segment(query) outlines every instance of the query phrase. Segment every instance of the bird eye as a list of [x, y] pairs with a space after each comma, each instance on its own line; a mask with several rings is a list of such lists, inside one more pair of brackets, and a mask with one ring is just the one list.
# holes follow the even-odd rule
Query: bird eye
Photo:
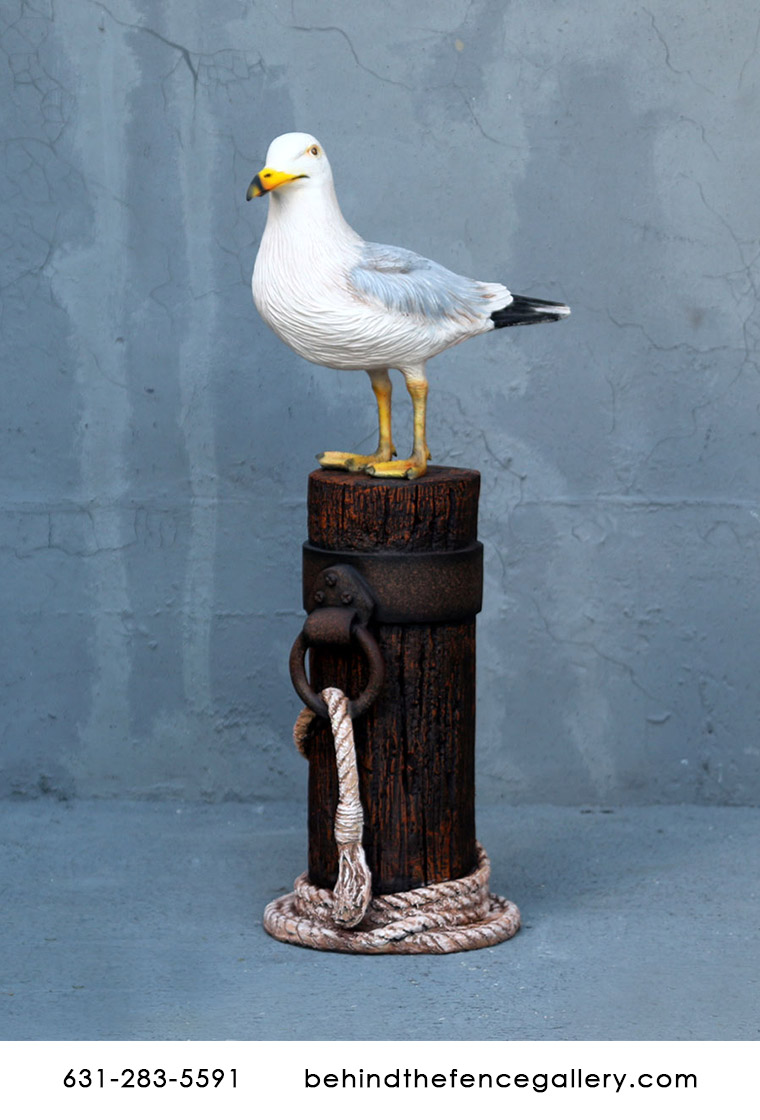
[[317, 146], [313, 146], [309, 149], [309, 153], [313, 155], [314, 156], [318, 156], [319, 154], [319, 150]]

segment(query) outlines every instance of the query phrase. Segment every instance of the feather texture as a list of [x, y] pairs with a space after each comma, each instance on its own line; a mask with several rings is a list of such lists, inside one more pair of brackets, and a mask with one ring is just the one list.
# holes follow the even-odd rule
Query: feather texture
[[279, 184], [269, 192], [269, 211], [252, 278], [254, 302], [265, 322], [297, 353], [312, 362], [337, 369], [416, 369], [418, 377], [427, 360], [456, 343], [503, 326], [556, 319], [569, 312], [564, 306], [513, 296], [503, 284], [477, 281], [457, 274], [439, 264], [406, 249], [364, 241], [345, 221], [337, 201], [329, 162], [317, 141], [306, 134], [287, 134], [272, 142], [267, 158], [268, 167], [254, 181], [260, 193], [268, 179]]
[[491, 318], [496, 329], [511, 326], [557, 321], [570, 314], [570, 310], [566, 305], [530, 297], [526, 297], [515, 294], [505, 307], [493, 311]]
[[408, 250], [367, 242], [362, 245], [360, 262], [349, 272], [349, 281], [359, 296], [374, 300], [377, 305], [388, 311], [434, 319], [462, 320], [489, 330], [485, 322], [490, 313], [510, 299], [510, 293], [503, 285], [482, 283], [457, 274], [434, 262]]

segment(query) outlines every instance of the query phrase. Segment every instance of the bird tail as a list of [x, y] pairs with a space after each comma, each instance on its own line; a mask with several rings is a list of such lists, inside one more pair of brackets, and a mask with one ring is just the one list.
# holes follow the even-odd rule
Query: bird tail
[[511, 301], [506, 307], [492, 311], [490, 318], [494, 323], [495, 329], [512, 326], [555, 321], [567, 317], [570, 313], [570, 308], [563, 304], [530, 297], [521, 296], [513, 293]]

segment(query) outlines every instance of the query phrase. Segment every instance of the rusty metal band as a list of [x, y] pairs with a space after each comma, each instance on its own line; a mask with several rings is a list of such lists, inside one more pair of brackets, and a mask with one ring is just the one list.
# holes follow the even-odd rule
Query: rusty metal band
[[320, 549], [306, 542], [303, 547], [303, 601], [305, 609], [311, 613], [318, 605], [313, 598], [317, 578], [324, 569], [342, 564], [350, 565], [359, 572], [371, 589], [374, 601], [373, 622], [383, 624], [427, 624], [460, 622], [471, 618], [481, 610], [483, 581], [483, 545], [478, 541], [463, 549], [445, 552], [342, 552]]

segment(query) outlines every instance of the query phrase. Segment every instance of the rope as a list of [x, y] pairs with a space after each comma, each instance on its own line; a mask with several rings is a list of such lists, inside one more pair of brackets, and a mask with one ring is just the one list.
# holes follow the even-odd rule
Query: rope
[[371, 876], [362, 844], [364, 818], [359, 793], [359, 785], [352, 722], [348, 714], [346, 696], [338, 688], [325, 688], [321, 694], [328, 707], [335, 745], [339, 792], [339, 798], [334, 821], [334, 835], [338, 847], [339, 861], [338, 877], [334, 891], [334, 901], [332, 916], [338, 925], [348, 928], [357, 925], [363, 918], [371, 897]]
[[[264, 914], [264, 929], [277, 939], [318, 949], [362, 953], [447, 953], [494, 945], [512, 937], [520, 927], [519, 909], [511, 902], [489, 892], [490, 863], [484, 849], [478, 843], [476, 870], [461, 879], [446, 881], [395, 894], [371, 897], [371, 875], [362, 845], [363, 813], [360, 798], [352, 721], [348, 715], [346, 697], [338, 688], [326, 688], [321, 694], [328, 708], [335, 744], [339, 791], [334, 827], [339, 853], [338, 877], [334, 891], [313, 886], [304, 872], [295, 882], [293, 892], [268, 904]], [[294, 741], [300, 752], [308, 758], [306, 743], [315, 715], [306, 707], [295, 722]]]

